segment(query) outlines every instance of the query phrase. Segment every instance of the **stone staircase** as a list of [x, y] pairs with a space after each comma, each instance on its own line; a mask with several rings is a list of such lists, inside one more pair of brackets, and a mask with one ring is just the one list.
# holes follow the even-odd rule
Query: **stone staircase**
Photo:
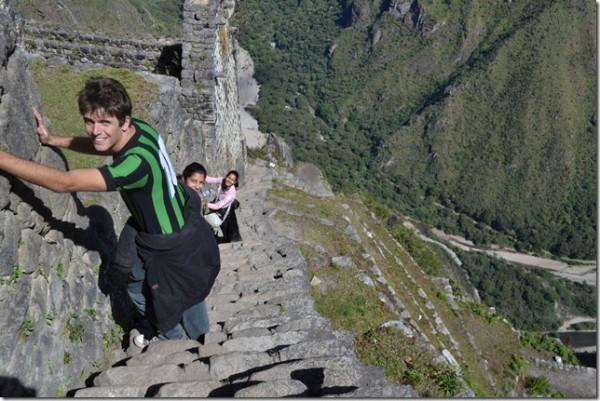
[[237, 213], [243, 242], [220, 245], [222, 269], [208, 299], [211, 328], [203, 343], [190, 340], [154, 342], [142, 350], [132, 346], [127, 349], [127, 357], [87, 381], [94, 386], [73, 391], [75, 397], [274, 397], [297, 396], [313, 397], [326, 396], [357, 397], [419, 397], [411, 386], [387, 384], [383, 369], [365, 366], [358, 361], [353, 350], [352, 333], [332, 330], [329, 321], [316, 312], [311, 298], [307, 266], [296, 245], [290, 240], [275, 233], [263, 205], [274, 174], [272, 170], [260, 165], [251, 165], [247, 172], [245, 186], [238, 192], [242, 207]]

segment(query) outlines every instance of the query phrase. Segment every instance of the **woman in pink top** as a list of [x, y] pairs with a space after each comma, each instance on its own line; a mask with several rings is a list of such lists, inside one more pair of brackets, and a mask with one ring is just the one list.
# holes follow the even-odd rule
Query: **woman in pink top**
[[224, 178], [219, 178], [207, 176], [205, 181], [209, 184], [220, 184], [215, 201], [207, 204], [208, 209], [215, 211], [226, 208], [236, 199], [236, 188], [238, 185], [238, 181], [239, 175], [237, 171], [231, 169]]
[[[207, 208], [213, 212], [217, 213], [223, 220], [220, 226], [223, 235], [216, 237], [218, 243], [224, 243], [242, 240], [239, 230], [235, 210], [240, 203], [236, 200], [236, 188], [238, 184], [239, 175], [237, 171], [233, 170], [228, 172], [224, 178], [206, 177], [206, 182], [210, 184], [220, 184], [215, 201], [207, 203]], [[231, 208], [227, 214], [226, 210], [231, 204]]]

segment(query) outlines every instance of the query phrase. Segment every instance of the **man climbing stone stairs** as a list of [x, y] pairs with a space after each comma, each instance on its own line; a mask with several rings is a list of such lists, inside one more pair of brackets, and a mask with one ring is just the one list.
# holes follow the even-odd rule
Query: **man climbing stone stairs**
[[252, 165], [247, 172], [245, 186], [237, 193], [242, 206], [239, 217], [242, 242], [220, 245], [222, 269], [207, 300], [211, 325], [203, 344], [190, 340], [153, 342], [142, 350], [131, 345], [127, 351], [128, 356], [109, 369], [88, 380], [93, 386], [74, 391], [75, 397], [202, 397], [215, 396], [238, 397], [331, 396], [354, 397], [418, 397], [412, 386], [387, 384], [383, 369], [365, 366], [358, 361], [354, 353], [352, 333], [332, 330], [329, 321], [316, 312], [311, 298], [307, 266], [296, 245], [290, 240], [274, 232], [263, 206], [274, 172], [264, 166]]

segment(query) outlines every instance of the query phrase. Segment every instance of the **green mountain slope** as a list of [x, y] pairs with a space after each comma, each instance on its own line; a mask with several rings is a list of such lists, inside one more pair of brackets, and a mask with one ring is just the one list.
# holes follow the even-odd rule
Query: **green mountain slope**
[[483, 1], [336, 1], [332, 0], [274, 1], [241, 1], [237, 15], [240, 42], [254, 57], [262, 95], [255, 112], [262, 130], [280, 133], [293, 145], [297, 159], [319, 163], [336, 189], [353, 190], [361, 187], [401, 212], [406, 212], [446, 230], [463, 234], [479, 243], [492, 241], [574, 257], [594, 257], [595, 221], [596, 105], [595, 4], [591, 1], [578, 2], [536, 1], [487, 2]]
[[[454, 93], [440, 103], [428, 108], [406, 127], [393, 134], [381, 156], [390, 174], [408, 178], [418, 176], [429, 187], [437, 187], [446, 203], [500, 230], [504, 229], [535, 248], [548, 249], [557, 254], [592, 256], [595, 233], [594, 221], [595, 175], [594, 168], [596, 159], [594, 50], [592, 41], [593, 13], [588, 18], [584, 8], [552, 4], [528, 24], [507, 37], [489, 62], [482, 63], [456, 80]], [[576, 24], [561, 24], [569, 20], [582, 21]]]
[[177, 36], [181, 35], [181, 27], [183, 0], [34, 0], [13, 0], [13, 7], [27, 19], [53, 24], [57, 24], [69, 29], [97, 32], [135, 38], [152, 37]]

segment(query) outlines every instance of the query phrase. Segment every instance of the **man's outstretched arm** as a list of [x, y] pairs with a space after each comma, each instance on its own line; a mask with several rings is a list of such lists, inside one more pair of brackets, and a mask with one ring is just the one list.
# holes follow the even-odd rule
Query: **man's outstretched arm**
[[81, 136], [62, 136], [51, 134], [43, 122], [43, 117], [35, 107], [32, 107], [37, 126], [36, 133], [41, 144], [72, 150], [81, 153], [97, 155], [108, 155], [111, 153], [105, 152], [100, 152], [95, 149], [92, 141], [89, 137]]
[[25, 160], [6, 152], [0, 151], [0, 170], [15, 176], [26, 181], [43, 187], [56, 192], [77, 192], [81, 191], [98, 192], [104, 192], [108, 190], [104, 178], [98, 169], [77, 169], [69, 171], [64, 171], [34, 162]]

